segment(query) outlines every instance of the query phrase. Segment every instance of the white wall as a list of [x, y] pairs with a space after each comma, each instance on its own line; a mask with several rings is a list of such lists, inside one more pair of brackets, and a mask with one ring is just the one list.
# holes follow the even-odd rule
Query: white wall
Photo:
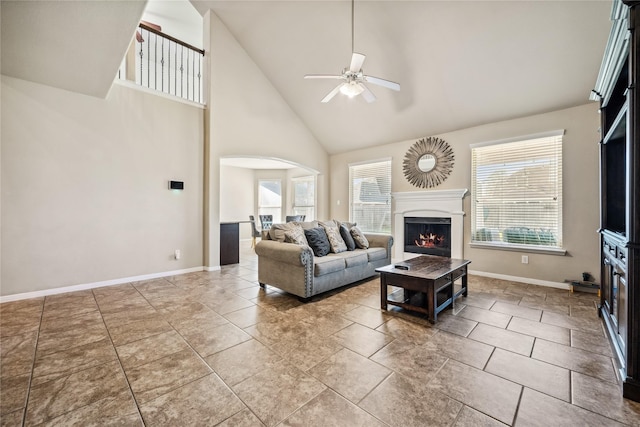
[[219, 264], [219, 248], [217, 243], [219, 239], [220, 206], [219, 191], [221, 183], [218, 171], [220, 157], [261, 157], [281, 159], [319, 171], [319, 204], [326, 207], [327, 191], [328, 154], [296, 114], [289, 106], [216, 15], [210, 10], [204, 18], [206, 60], [210, 79], [205, 139], [206, 143], [205, 178], [206, 193], [210, 196], [205, 202], [206, 223], [205, 228], [205, 265], [215, 269]]
[[[2, 278], [0, 294], [4, 296], [68, 286], [198, 267], [203, 265], [203, 109], [117, 85], [113, 87], [107, 99], [100, 99], [2, 76], [1, 183], [2, 229]], [[184, 180], [186, 190], [178, 192], [168, 190], [168, 180]], [[182, 250], [181, 260], [173, 259], [174, 249]]]
[[[563, 239], [567, 256], [546, 255], [529, 253], [529, 264], [521, 264], [521, 252], [517, 252], [470, 248], [470, 218], [471, 208], [469, 195], [464, 199], [465, 221], [465, 238], [464, 257], [472, 261], [470, 270], [557, 283], [570, 278], [580, 278], [583, 271], [599, 277], [599, 239], [596, 231], [599, 226], [598, 144], [600, 137], [598, 131], [599, 125], [598, 104], [592, 103], [586, 105], [548, 113], [475, 127], [439, 135], [435, 135], [447, 141], [454, 151], [455, 161], [453, 171], [446, 181], [435, 189], [471, 188], [470, 144], [491, 141], [566, 128], [563, 144]], [[331, 216], [337, 218], [347, 218], [349, 214], [348, 163], [392, 157], [392, 192], [421, 191], [425, 189], [414, 187], [403, 176], [402, 161], [407, 151], [419, 137], [413, 140], [393, 143], [331, 156], [330, 195]]]

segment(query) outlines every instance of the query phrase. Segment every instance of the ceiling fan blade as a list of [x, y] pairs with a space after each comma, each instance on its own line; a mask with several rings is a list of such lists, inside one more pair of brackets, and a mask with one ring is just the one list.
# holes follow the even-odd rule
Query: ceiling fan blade
[[340, 90], [340, 88], [345, 84], [343, 83], [336, 87], [324, 97], [321, 101], [321, 103], [326, 103], [330, 101]]
[[400, 91], [400, 85], [397, 83], [387, 80], [371, 76], [363, 76], [363, 79], [368, 82], [374, 84], [388, 88], [396, 91]]
[[318, 74], [308, 74], [303, 77], [306, 79], [342, 79], [343, 77], [342, 75], [338, 75]]
[[363, 63], [365, 59], [365, 55], [359, 53], [353, 52], [350, 66], [349, 70], [354, 73], [358, 73], [362, 68]]
[[362, 86], [364, 90], [362, 93], [362, 95], [366, 102], [371, 103], [375, 101], [376, 99], [376, 97], [364, 84], [360, 83], [360, 86]]

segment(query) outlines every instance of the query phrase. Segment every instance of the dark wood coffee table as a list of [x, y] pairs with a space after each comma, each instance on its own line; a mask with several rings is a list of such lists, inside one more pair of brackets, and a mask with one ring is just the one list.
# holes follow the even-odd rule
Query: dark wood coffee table
[[[386, 310], [388, 304], [428, 314], [428, 319], [431, 323], [435, 323], [437, 319], [437, 314], [449, 306], [460, 295], [467, 296], [467, 265], [472, 261], [444, 257], [423, 255], [405, 261], [399, 262], [376, 269], [380, 274], [381, 294], [381, 309]], [[401, 296], [394, 292], [393, 298], [389, 299], [387, 293], [388, 285], [402, 288]], [[455, 281], [461, 277], [461, 285], [456, 285]]]

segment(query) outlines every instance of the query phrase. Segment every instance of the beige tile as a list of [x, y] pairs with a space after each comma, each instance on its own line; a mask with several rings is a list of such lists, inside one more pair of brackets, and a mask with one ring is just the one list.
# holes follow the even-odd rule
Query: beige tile
[[393, 318], [376, 329], [378, 331], [402, 340], [409, 341], [415, 344], [420, 345], [426, 343], [438, 330], [430, 326], [417, 324], [407, 320], [394, 317]]
[[114, 345], [118, 346], [122, 345], [155, 335], [168, 332], [173, 331], [172, 325], [163, 320], [152, 319], [154, 320], [144, 320], [130, 323], [109, 328], [109, 333]]
[[280, 425], [286, 427], [314, 427], [337, 426], [362, 427], [383, 427], [387, 424], [384, 424], [363, 410], [336, 393], [332, 390], [328, 389], [321, 393], [293, 414]]
[[189, 349], [189, 347], [185, 340], [175, 331], [165, 333], [151, 336], [144, 339], [120, 346], [116, 348], [118, 356], [124, 368], [132, 368], [139, 365], [145, 364], [181, 351]]
[[428, 385], [428, 389], [448, 396], [453, 399], [488, 415], [506, 424], [512, 424], [515, 415], [522, 386], [494, 375], [455, 361], [449, 360]]
[[558, 326], [536, 322], [525, 319], [514, 317], [507, 328], [509, 330], [531, 336], [565, 345], [570, 345], [570, 330], [566, 328]]
[[457, 335], [442, 331], [437, 334], [425, 344], [423, 346], [424, 348], [450, 358], [477, 368], [483, 369], [492, 353], [494, 349], [491, 345], [487, 345], [479, 342], [463, 338]]
[[254, 303], [246, 299], [233, 294], [230, 294], [223, 297], [220, 297], [219, 293], [215, 292], [210, 299], [204, 298], [201, 302], [218, 313], [222, 315], [244, 308], [254, 305]]
[[410, 426], [421, 427], [435, 425], [443, 426], [452, 424], [461, 408], [462, 404], [440, 393], [431, 391], [428, 392], [402, 376], [395, 373], [391, 375], [362, 400], [358, 406], [391, 426]]
[[187, 349], [153, 361], [148, 363], [130, 368], [125, 368], [126, 375], [137, 402], [138, 404], [145, 403], [162, 395], [170, 391], [207, 375], [212, 372], [210, 368], [191, 349]]
[[203, 357], [211, 355], [251, 339], [250, 335], [246, 333], [241, 329], [230, 323], [227, 323], [222, 325], [207, 329], [191, 329], [181, 332], [184, 338], [195, 351]]
[[247, 408], [246, 408], [232, 416], [228, 418], [228, 419], [217, 425], [217, 427], [264, 427], [264, 424]]
[[496, 300], [490, 297], [484, 297], [475, 295], [472, 293], [470, 291], [467, 297], [462, 297], [460, 303], [466, 305], [473, 306], [479, 308], [488, 310], [495, 304]]
[[467, 406], [464, 406], [460, 412], [456, 421], [453, 425], [453, 427], [503, 427], [506, 425], [482, 413]]
[[458, 316], [471, 320], [490, 325], [502, 328], [506, 328], [511, 318], [511, 315], [496, 312], [471, 306], [466, 306], [458, 315]]
[[385, 321], [390, 320], [390, 316], [379, 309], [375, 309], [364, 306], [358, 306], [342, 315], [345, 318], [358, 323], [369, 328], [374, 329], [382, 325]]
[[441, 354], [434, 349], [427, 348], [426, 346], [419, 346], [407, 341], [399, 340], [395, 340], [375, 354], [370, 359], [395, 371], [414, 381], [425, 384], [430, 381], [447, 360], [446, 356]]
[[531, 336], [516, 332], [483, 324], [479, 324], [469, 336], [469, 338], [489, 345], [497, 347], [526, 356], [530, 356], [533, 346], [535, 338]]
[[[545, 312], [542, 317], [542, 322], [570, 329], [586, 331], [594, 331], [598, 332], [602, 331], [602, 322], [597, 318], [588, 319], [583, 317], [574, 317], [551, 312]], [[593, 308], [593, 309], [595, 313], [595, 308]]]
[[280, 319], [282, 315], [279, 311], [273, 310], [261, 307], [257, 305], [253, 305], [224, 315], [226, 319], [235, 325], [241, 328], [245, 328], [261, 322], [265, 322], [276, 321]]
[[134, 322], [148, 320], [148, 321], [159, 320], [163, 320], [163, 318], [150, 304], [145, 306], [140, 306], [134, 309], [107, 313], [103, 313], [103, 319], [108, 328], [111, 328], [127, 324]]
[[77, 409], [67, 412], [59, 417], [53, 418], [41, 425], [43, 426], [53, 427], [64, 426], [138, 426], [142, 427], [143, 423], [130, 390], [124, 390], [119, 393], [104, 398]]
[[36, 306], [28, 307], [10, 312], [3, 312], [0, 318], [0, 337], [5, 337], [15, 335], [21, 335], [30, 332], [35, 332], [38, 330], [42, 314], [42, 310]]
[[278, 321], [261, 322], [243, 329], [246, 332], [261, 342], [269, 347], [275, 347], [279, 341], [301, 339], [304, 337], [316, 337], [317, 335], [314, 328], [310, 328], [309, 324], [290, 320], [291, 319], [285, 319]]
[[70, 348], [83, 345], [88, 344], [106, 339], [110, 339], [104, 324], [92, 323], [84, 327], [73, 328], [69, 329], [61, 329], [50, 331], [41, 331], [39, 335], [37, 349], [39, 356], [50, 353], [66, 350]]
[[4, 377], [0, 377], [0, 418], [7, 414], [23, 408], [25, 407], [29, 386], [30, 374], [23, 374], [18, 376]]
[[259, 342], [254, 339], [252, 339], [225, 350], [224, 350], [206, 358], [205, 360], [214, 371], [228, 384], [232, 386], [265, 369], [275, 366], [276, 363], [282, 360], [282, 357], [275, 353]]
[[593, 412], [581, 408], [530, 389], [525, 387], [519, 407], [515, 425], [542, 427], [555, 426], [593, 426], [622, 427], [622, 424]]
[[42, 354], [38, 351], [33, 370], [33, 384], [38, 384], [71, 374], [71, 373], [117, 360], [116, 352], [109, 338], [105, 338], [101, 340], [63, 350], [59, 352]]
[[31, 387], [26, 415], [26, 423], [31, 425], [46, 421], [91, 404], [106, 399], [119, 399], [119, 396], [129, 395], [125, 378], [117, 362], [112, 362], [73, 373], [68, 376], [39, 384]]
[[35, 355], [37, 335], [37, 332], [29, 332], [19, 335], [4, 336], [0, 338], [0, 376], [16, 376], [21, 374], [30, 373]]
[[484, 370], [498, 376], [565, 401], [570, 402], [570, 371], [566, 369], [524, 356], [513, 353], [500, 349], [496, 349]]
[[298, 338], [290, 338], [279, 341], [277, 345], [271, 347], [274, 351], [283, 357], [287, 362], [303, 371], [307, 371], [322, 361], [344, 348], [332, 337], [325, 337], [321, 335], [316, 335], [312, 334], [302, 336]]
[[452, 311], [446, 311], [438, 316], [438, 320], [434, 326], [439, 330], [444, 331], [464, 337], [468, 336], [478, 323], [478, 322], [466, 319], [452, 313]]
[[302, 320], [308, 327], [313, 328], [314, 332], [323, 336], [329, 336], [348, 327], [355, 323], [340, 316], [328, 314], [320, 316], [312, 316]]
[[593, 377], [576, 372], [572, 372], [572, 380], [573, 404], [596, 413], [629, 425], [640, 426], [640, 403], [623, 398], [620, 387], [616, 384], [605, 382]]
[[325, 389], [324, 385], [309, 375], [294, 367], [285, 363], [281, 363], [275, 367], [267, 369], [253, 376], [234, 386], [233, 389], [241, 399], [264, 424], [270, 427], [278, 424]]
[[8, 414], [3, 414], [0, 418], [0, 427], [23, 427], [23, 410], [19, 410]]
[[217, 375], [211, 374], [177, 388], [141, 405], [140, 409], [147, 425], [215, 425], [238, 412], [242, 410], [245, 406]]
[[538, 339], [535, 344], [531, 357], [543, 361], [604, 380], [609, 382], [616, 383], [616, 377], [613, 362], [611, 358], [564, 345]]
[[389, 375], [392, 374], [390, 370], [348, 349], [343, 349], [329, 358], [314, 367], [307, 372], [352, 402], [356, 404]]
[[612, 354], [611, 346], [607, 338], [603, 334], [592, 332], [585, 332], [577, 330], [571, 330], [571, 346], [577, 348], [587, 351], [600, 354], [608, 357], [612, 357], [613, 353]]
[[497, 302], [489, 309], [496, 312], [518, 317], [525, 318], [534, 321], [540, 321], [542, 314], [542, 310], [538, 309], [531, 308], [520, 305], [516, 305], [503, 302]]
[[71, 311], [69, 315], [60, 317], [43, 318], [40, 328], [40, 332], [58, 332], [62, 330], [86, 328], [92, 326], [104, 326], [104, 321], [99, 311], [96, 306], [96, 309], [88, 311], [76, 312]]
[[370, 356], [393, 340], [393, 337], [361, 325], [357, 323], [355, 323], [335, 333], [333, 336], [339, 344], [356, 352], [366, 357]]

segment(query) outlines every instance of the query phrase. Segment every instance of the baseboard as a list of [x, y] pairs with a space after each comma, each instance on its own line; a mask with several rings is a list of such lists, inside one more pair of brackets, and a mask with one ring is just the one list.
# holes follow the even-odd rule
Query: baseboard
[[204, 270], [207, 268], [200, 266], [185, 269], [156, 273], [116, 279], [56, 288], [4, 296], [0, 296], [0, 303], [40, 297], [95, 288], [122, 284], [126, 283], [152, 279], [201, 271], [214, 271], [212, 270]]
[[469, 274], [492, 278], [510, 281], [537, 285], [550, 287], [555, 288], [568, 290], [570, 286], [566, 283], [562, 282], [558, 282], [546, 281], [537, 279], [514, 276], [478, 271], [472, 270], [468, 270]]
[[216, 266], [208, 267], [204, 266], [206, 267], [203, 267], [203, 271], [211, 272], [212, 271], [220, 271], [221, 269], [221, 267], [220, 266]]

